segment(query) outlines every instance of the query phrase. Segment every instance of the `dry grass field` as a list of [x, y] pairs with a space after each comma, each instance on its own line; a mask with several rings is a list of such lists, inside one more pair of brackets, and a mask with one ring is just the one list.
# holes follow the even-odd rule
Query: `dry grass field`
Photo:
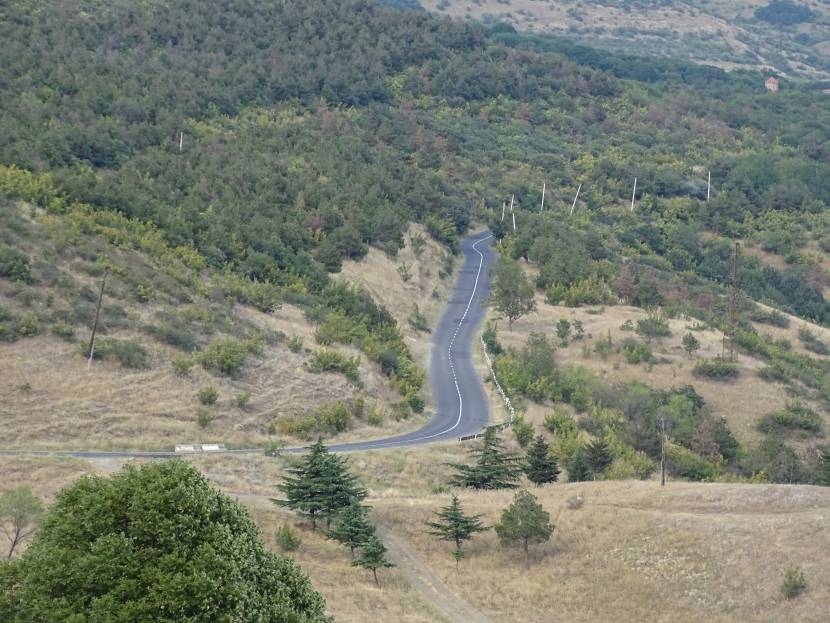
[[[642, 54], [647, 53], [684, 57], [729, 69], [736, 68], [766, 69], [787, 74], [793, 72], [816, 77], [828, 75], [827, 69], [819, 67], [809, 57], [810, 53], [820, 55], [827, 32], [828, 5], [818, 0], [808, 0], [797, 3], [810, 7], [819, 17], [811, 23], [800, 24], [790, 31], [775, 28], [753, 17], [757, 9], [769, 4], [769, 0], [692, 0], [668, 2], [636, 2], [632, 0], [568, 0], [420, 0], [420, 4], [429, 11], [462, 19], [508, 22], [520, 30], [541, 33], [567, 34], [592, 45]], [[797, 34], [811, 34], [817, 43], [804, 47]]]
[[[612, 621], [719, 622], [826, 622], [826, 605], [830, 599], [830, 534], [826, 529], [830, 515], [830, 489], [806, 486], [670, 483], [662, 489], [657, 482], [621, 481], [557, 484], [531, 489], [549, 512], [556, 529], [550, 543], [533, 548], [530, 570], [525, 571], [520, 552], [501, 548], [492, 530], [473, 539], [458, 573], [447, 545], [426, 535], [423, 524], [448, 500], [448, 491], [438, 489], [448, 474], [444, 462], [461, 458], [466, 449], [454, 443], [413, 450], [394, 450], [350, 455], [349, 462], [370, 489], [371, 516], [385, 534], [398, 568], [381, 571], [381, 589], [375, 588], [368, 573], [351, 567], [348, 551], [302, 525], [294, 515], [269, 503], [289, 458], [211, 456], [191, 459], [218, 487], [247, 505], [260, 526], [267, 545], [275, 549], [274, 532], [283, 521], [297, 526], [304, 543], [291, 555], [328, 601], [329, 611], [338, 622], [359, 623], [466, 621], [471, 619], [441, 615], [447, 599], [464, 602], [493, 621]], [[83, 473], [112, 471], [118, 465], [49, 458], [0, 458], [0, 466], [5, 476], [0, 486], [28, 484], [43, 498], [50, 501], [59, 488]], [[514, 493], [458, 491], [466, 512], [483, 514], [486, 525], [494, 524]], [[808, 591], [793, 601], [784, 600], [778, 589], [785, 570], [791, 562], [807, 574]], [[579, 496], [584, 502], [573, 510], [568, 502]], [[424, 574], [439, 585], [422, 583]]]
[[[783, 386], [759, 378], [756, 372], [765, 365], [759, 360], [743, 354], [738, 357], [739, 377], [735, 381], [724, 382], [695, 377], [692, 372], [695, 361], [682, 350], [681, 339], [694, 324], [695, 320], [673, 319], [668, 321], [672, 336], [652, 340], [651, 347], [655, 357], [666, 362], [652, 365], [627, 363], [622, 355], [613, 353], [603, 360], [593, 349], [595, 339], [610, 335], [613, 343], [618, 344], [627, 337], [637, 337], [634, 331], [621, 329], [628, 320], [635, 326], [637, 320], [648, 316], [642, 309], [626, 306], [616, 306], [572, 308], [547, 304], [541, 296], [537, 296], [537, 311], [517, 320], [510, 331], [504, 321], [499, 321], [499, 339], [505, 347], [521, 348], [530, 332], [545, 333], [551, 343], [557, 344], [556, 360], [562, 364], [587, 367], [610, 384], [639, 381], [656, 388], [669, 388], [690, 384], [703, 396], [715, 415], [724, 417], [739, 440], [750, 443], [761, 436], [756, 427], [757, 420], [764, 415], [785, 406], [790, 397]], [[830, 331], [791, 316], [790, 326], [784, 330], [766, 325], [755, 325], [759, 332], [789, 339], [796, 351], [814, 356], [803, 349], [796, 335], [800, 327], [807, 326], [822, 339], [830, 339]], [[583, 321], [586, 337], [581, 341], [571, 340], [567, 346], [558, 345], [555, 326], [557, 321], [562, 319]], [[712, 357], [722, 352], [722, 332], [708, 329], [694, 332], [701, 345], [695, 357]], [[538, 424], [548, 409], [529, 403], [528, 420]]]

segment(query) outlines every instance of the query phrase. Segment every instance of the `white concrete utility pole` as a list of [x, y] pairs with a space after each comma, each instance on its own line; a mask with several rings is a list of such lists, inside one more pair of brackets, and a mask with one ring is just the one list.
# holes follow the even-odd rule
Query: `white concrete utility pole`
[[634, 186], [632, 196], [631, 205], [630, 210], [633, 212], [635, 205], [636, 188], [637, 184], [637, 179], [635, 176], [634, 181]]
[[707, 203], [709, 202], [711, 194], [711, 169], [708, 173], [707, 188]]
[[512, 213], [513, 230], [515, 233], [516, 229], [516, 224], [515, 213]]
[[502, 211], [501, 216], [501, 221], [502, 223], [505, 217], [506, 203], [506, 202], [507, 201], [503, 201]]
[[576, 205], [581, 189], [581, 183], [580, 183], [577, 190], [572, 206], [570, 210], [569, 216], [572, 215], [575, 209]]
[[546, 181], [544, 181], [543, 184], [540, 212], [545, 210], [544, 209], [545, 196], [546, 186]]
[[179, 136], [179, 151], [181, 152], [183, 149], [183, 131], [180, 131]]

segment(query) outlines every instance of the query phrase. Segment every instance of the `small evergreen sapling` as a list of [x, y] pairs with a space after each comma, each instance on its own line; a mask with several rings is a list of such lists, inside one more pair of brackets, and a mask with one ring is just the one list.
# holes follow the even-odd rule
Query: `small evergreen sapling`
[[352, 566], [359, 566], [371, 570], [376, 586], [380, 587], [376, 569], [394, 567], [395, 565], [387, 560], [385, 556], [387, 549], [379, 539], [373, 534], [361, 548], [358, 557], [351, 562]]
[[613, 457], [610, 449], [607, 443], [602, 439], [595, 439], [585, 447], [585, 462], [593, 475], [594, 479], [602, 475], [605, 471], [613, 462]]
[[327, 533], [327, 537], [349, 547], [353, 559], [357, 548], [365, 544], [374, 533], [375, 529], [366, 518], [367, 508], [355, 501], [339, 511], [335, 518], [334, 527]]
[[544, 437], [540, 434], [535, 439], [528, 449], [527, 460], [525, 472], [529, 480], [535, 484], [540, 485], [556, 481], [560, 472], [556, 458], [550, 451], [550, 446], [546, 441]]
[[438, 521], [428, 522], [429, 534], [441, 540], [454, 542], [455, 547], [453, 554], [457, 564], [465, 556], [462, 547], [465, 541], [469, 540], [477, 533], [490, 529], [482, 524], [480, 520], [481, 515], [469, 516], [464, 514], [460, 501], [456, 495], [452, 495], [450, 504], [437, 512]]

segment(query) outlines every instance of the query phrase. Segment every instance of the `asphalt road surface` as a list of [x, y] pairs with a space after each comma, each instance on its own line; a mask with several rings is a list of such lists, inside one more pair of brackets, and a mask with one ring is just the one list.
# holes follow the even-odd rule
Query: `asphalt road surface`
[[[489, 405], [480, 376], [474, 367], [473, 354], [478, 345], [478, 329], [485, 314], [484, 304], [490, 290], [490, 268], [495, 261], [496, 253], [491, 247], [492, 237], [488, 231], [465, 237], [461, 243], [463, 263], [443, 316], [432, 333], [429, 375], [432, 392], [433, 416], [423, 427], [413, 432], [380, 439], [332, 445], [330, 450], [342, 452], [413, 446], [454, 439], [479, 432], [489, 421]], [[162, 458], [177, 455], [171, 451], [50, 451], [0, 450], [0, 455], [33, 455], [70, 456], [82, 458], [132, 458], [137, 457]], [[262, 448], [225, 450], [226, 454], [240, 454], [263, 453]], [[284, 451], [301, 451], [300, 447]]]

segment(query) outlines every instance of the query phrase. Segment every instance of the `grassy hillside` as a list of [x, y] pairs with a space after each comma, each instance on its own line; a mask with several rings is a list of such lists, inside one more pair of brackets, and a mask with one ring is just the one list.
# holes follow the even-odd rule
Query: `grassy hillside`
[[[371, 518], [386, 530], [388, 544], [399, 540], [452, 591], [492, 620], [523, 621], [550, 617], [551, 611], [564, 621], [591, 621], [608, 618], [624, 622], [653, 618], [660, 621], [823, 621], [830, 570], [824, 551], [830, 546], [824, 527], [830, 504], [827, 488], [801, 486], [687, 483], [671, 482], [663, 489], [655, 482], [599, 482], [556, 484], [534, 490], [556, 526], [551, 542], [534, 548], [530, 570], [526, 572], [519, 552], [500, 547], [492, 530], [472, 541], [457, 573], [448, 545], [429, 538], [423, 526], [448, 499], [446, 491], [431, 489], [447, 475], [442, 463], [462, 458], [463, 449], [452, 447], [382, 452], [350, 459], [353, 466], [370, 488]], [[348, 550], [300, 526], [303, 544], [291, 555], [328, 600], [327, 610], [339, 621], [443, 621], [433, 602], [435, 595], [421, 592], [409, 577], [406, 566], [383, 571], [380, 590], [363, 570], [351, 568]], [[273, 535], [281, 522], [296, 523], [294, 516], [268, 503], [287, 459], [209, 457], [196, 463], [221, 489], [236, 495], [250, 507], [269, 546], [276, 548]], [[47, 500], [72, 477], [102, 469], [77, 460], [0, 458], [3, 471], [18, 483], [26, 483]], [[484, 523], [492, 525], [513, 496], [508, 492], [460, 492], [465, 511], [483, 514]], [[807, 574], [808, 590], [796, 600], [784, 600], [778, 587], [789, 564], [796, 564]]]
[[563, 35], [585, 44], [621, 52], [688, 59], [729, 69], [744, 68], [765, 70], [776, 74], [825, 80], [830, 78], [827, 41], [830, 34], [830, 10], [825, 3], [816, 1], [760, 0], [723, 1], [717, 0], [574, 0], [570, 2], [556, 2], [549, 0], [422, 0], [421, 5], [428, 10], [458, 18], [480, 20], [486, 23], [505, 22], [522, 31]]

